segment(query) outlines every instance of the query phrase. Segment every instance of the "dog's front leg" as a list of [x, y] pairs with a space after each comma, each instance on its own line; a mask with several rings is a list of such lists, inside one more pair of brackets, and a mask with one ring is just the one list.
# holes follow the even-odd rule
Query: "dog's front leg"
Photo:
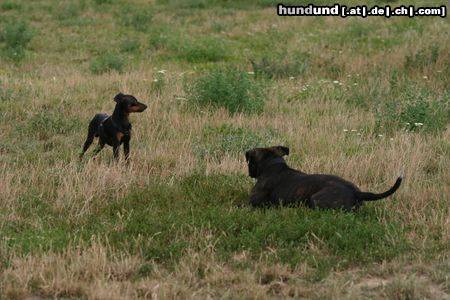
[[268, 193], [264, 191], [252, 191], [250, 195], [250, 204], [254, 207], [260, 207], [270, 205], [270, 202], [269, 193]]
[[119, 161], [119, 152], [120, 148], [119, 150], [120, 145], [121, 144], [117, 143], [113, 145], [113, 155], [115, 160], [118, 161]]
[[129, 136], [125, 136], [123, 141], [124, 153], [125, 159], [128, 163], [129, 154], [130, 150], [130, 138]]

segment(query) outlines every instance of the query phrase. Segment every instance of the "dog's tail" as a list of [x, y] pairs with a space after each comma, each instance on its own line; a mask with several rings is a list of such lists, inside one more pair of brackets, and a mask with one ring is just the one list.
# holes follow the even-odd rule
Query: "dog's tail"
[[385, 192], [377, 194], [369, 192], [356, 192], [356, 196], [359, 200], [364, 201], [373, 201], [388, 197], [389, 196], [393, 194], [400, 186], [403, 178], [401, 175], [400, 177], [398, 177], [395, 183], [390, 189]]

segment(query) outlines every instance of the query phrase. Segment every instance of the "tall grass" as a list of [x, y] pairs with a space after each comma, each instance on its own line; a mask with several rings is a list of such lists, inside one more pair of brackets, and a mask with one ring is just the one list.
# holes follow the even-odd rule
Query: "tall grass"
[[[0, 89], [0, 299], [36, 298], [188, 298], [275, 298], [374, 299], [448, 298], [449, 250], [450, 240], [448, 192], [450, 157], [450, 120], [448, 112], [449, 50], [448, 24], [442, 18], [277, 18], [273, 1], [240, 2], [206, 1], [84, 1], [57, 4], [47, 1], [2, 1]], [[292, 151], [286, 159], [290, 166], [305, 172], [334, 174], [352, 181], [364, 191], [382, 192], [401, 174], [406, 177], [399, 190], [390, 198], [366, 204], [358, 213], [322, 212], [295, 207], [260, 210], [248, 206], [248, 196], [254, 182], [247, 174], [244, 152], [248, 147], [284, 144]], [[119, 91], [132, 94], [150, 107], [143, 113], [129, 115], [133, 125], [130, 164], [115, 163], [109, 146], [94, 159], [77, 160], [90, 120], [96, 112], [112, 113], [115, 104], [112, 99]], [[9, 49], [23, 49], [21, 63], [7, 56]], [[416, 1], [401, 4], [431, 6], [439, 2]], [[347, 0], [346, 5], [357, 5], [357, 1]]]
[[265, 95], [265, 90], [263, 85], [259, 82], [254, 81], [247, 72], [241, 71], [237, 69], [229, 68], [216, 68], [186, 85], [186, 90], [189, 103], [192, 107], [200, 109], [202, 108], [211, 109], [224, 108], [231, 113], [260, 113], [264, 109]]

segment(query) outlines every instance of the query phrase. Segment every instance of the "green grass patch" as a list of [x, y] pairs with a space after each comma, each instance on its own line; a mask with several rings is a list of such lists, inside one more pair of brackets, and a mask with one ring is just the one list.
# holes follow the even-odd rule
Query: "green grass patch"
[[227, 59], [228, 55], [227, 53], [229, 52], [224, 43], [220, 40], [216, 38], [210, 37], [204, 37], [196, 39], [187, 39], [171, 40], [171, 49], [175, 54], [177, 58], [184, 60], [191, 63], [214, 62], [222, 61]]
[[79, 4], [81, 3], [69, 2], [64, 2], [59, 5], [57, 9], [54, 10], [55, 15], [58, 20], [62, 22], [66, 20], [80, 17], [84, 8], [85, 7]]
[[112, 4], [113, 2], [113, 0], [94, 0], [94, 3], [98, 5], [108, 4]]
[[260, 60], [251, 60], [252, 67], [256, 77], [269, 78], [280, 78], [300, 76], [304, 75], [307, 70], [309, 66], [310, 60], [311, 55], [307, 52], [299, 52], [290, 57], [283, 56], [283, 58], [273, 59], [268, 58], [264, 57]]
[[281, 2], [276, 0], [257, 0], [255, 1], [251, 1], [255, 4], [262, 7], [275, 7], [280, 3], [284, 4], [285, 5], [306, 6], [312, 3], [315, 5], [333, 5], [336, 3], [335, 2], [327, 0], [317, 0], [313, 1], [307, 0], [286, 0]]
[[27, 126], [20, 126], [19, 130], [25, 134], [34, 136], [40, 140], [47, 140], [55, 135], [63, 135], [67, 134], [72, 133], [82, 128], [82, 124], [80, 120], [72, 118], [55, 111], [45, 112], [39, 112], [31, 117], [28, 121]]
[[[236, 253], [243, 251], [250, 251], [252, 259], [256, 259], [269, 248], [275, 249], [278, 254], [277, 260], [294, 266], [303, 260], [320, 269], [320, 265], [330, 261], [335, 268], [338, 260], [341, 267], [351, 264], [361, 265], [393, 258], [404, 251], [408, 247], [401, 228], [395, 223], [382, 224], [378, 221], [376, 211], [367, 207], [355, 214], [349, 214], [338, 212], [310, 210], [305, 208], [254, 209], [246, 206], [248, 192], [251, 186], [250, 180], [243, 176], [215, 175], [193, 175], [179, 181], [175, 186], [156, 185], [141, 191], [134, 192], [126, 198], [111, 204], [108, 215], [112, 224], [117, 221], [117, 212], [124, 214], [131, 213], [122, 231], [110, 233], [109, 241], [119, 248], [127, 245], [136, 251], [140, 251], [148, 258], [171, 264], [175, 262], [190, 249], [200, 249], [205, 244], [205, 237], [200, 234], [205, 231], [210, 234], [209, 241], [213, 244], [219, 257], [226, 260]], [[130, 245], [129, 241], [138, 236], [150, 242]], [[319, 253], [311, 253], [307, 247], [312, 243], [318, 247]]]
[[397, 18], [393, 23], [392, 21], [392, 26], [389, 26], [389, 30], [394, 36], [398, 36], [410, 32], [408, 33], [416, 32], [420, 34], [422, 34], [424, 30], [425, 26], [425, 22], [419, 18]]
[[10, 22], [5, 25], [2, 33], [0, 37], [0, 41], [4, 43], [3, 50], [3, 56], [9, 59], [17, 62], [22, 60], [25, 56], [25, 52], [34, 34], [32, 29], [26, 22], [22, 21], [16, 22]]
[[420, 90], [411, 90], [406, 92], [403, 99], [395, 98], [380, 105], [377, 111], [376, 127], [378, 130], [389, 131], [396, 129], [401, 129], [409, 131], [436, 133], [445, 130], [450, 121], [450, 93], [446, 91], [443, 95], [438, 95], [434, 92], [426, 89]]
[[185, 90], [187, 94], [188, 102], [189, 106], [198, 109], [211, 109], [224, 108], [231, 113], [259, 113], [263, 111], [265, 99], [265, 90], [262, 84], [252, 79], [248, 73], [234, 68], [215, 68], [186, 85]]
[[[244, 1], [211, 0], [157, 0], [156, 3], [160, 5], [168, 6], [179, 9], [203, 9], [222, 8], [245, 9], [249, 9], [257, 7], [276, 7], [276, 5], [280, 3], [280, 1], [270, 0]], [[308, 0], [286, 0], [281, 2], [286, 5], [307, 5], [312, 2]], [[313, 4], [320, 5], [324, 5], [326, 4], [331, 5], [335, 2], [325, 0], [316, 0]]]
[[140, 52], [141, 46], [139, 40], [135, 39], [126, 39], [120, 43], [120, 51], [123, 53], [132, 54], [136, 54]]
[[7, 1], [3, 1], [0, 5], [0, 9], [5, 11], [14, 10], [21, 10], [22, 8], [22, 4], [17, 2], [18, 1], [9, 0], [5, 0]]
[[266, 57], [280, 61], [284, 59], [284, 57], [293, 55], [295, 53], [288, 53], [291, 55], [288, 55], [287, 46], [290, 43], [296, 38], [296, 32], [291, 29], [284, 31], [280, 31], [273, 28], [268, 28], [268, 29], [254, 33], [250, 35], [242, 35], [234, 37], [233, 39], [236, 43], [238, 48], [245, 49], [245, 48], [252, 49], [251, 54], [248, 58], [256, 60]]
[[407, 55], [404, 63], [404, 67], [406, 71], [411, 72], [415, 70], [422, 70], [426, 67], [430, 65], [435, 65], [438, 59], [440, 54], [440, 49], [436, 44], [431, 46], [427, 46], [427, 48], [421, 49], [414, 53]]
[[91, 61], [90, 67], [90, 71], [95, 74], [100, 74], [113, 71], [122, 72], [124, 68], [125, 62], [124, 58], [121, 56], [117, 54], [110, 52], [106, 52], [108, 53], [102, 54], [100, 55]]
[[54, 225], [49, 225], [44, 228], [35, 228], [28, 226], [13, 227], [8, 225], [7, 227], [2, 230], [4, 235], [7, 239], [6, 243], [15, 248], [18, 253], [28, 253], [43, 252], [51, 250], [54, 251], [61, 251], [66, 248], [71, 239], [71, 238], [68, 234], [70, 231]]
[[6, 245], [15, 251], [13, 252], [26, 254], [38, 251], [61, 250], [66, 247], [70, 239], [69, 232], [57, 215], [50, 204], [36, 195], [28, 194], [20, 198], [20, 205], [17, 209], [17, 214], [24, 221], [12, 221], [0, 228], [0, 234], [2, 242], [6, 242]]
[[169, 5], [173, 7], [182, 8], [193, 8], [202, 9], [207, 7], [217, 1], [197, 0], [186, 0], [188, 1], [180, 0], [157, 0], [156, 3], [160, 5]]
[[[387, 51], [401, 44], [403, 36], [399, 34], [395, 34], [390, 31], [386, 31], [381, 23], [372, 23], [367, 20], [357, 19], [349, 19], [348, 23], [337, 32], [329, 32], [329, 33], [326, 39], [331, 46], [340, 49], [351, 49], [352, 52], [368, 54], [385, 51]], [[320, 35], [315, 35], [314, 40], [318, 42], [324, 37]]]
[[147, 6], [141, 5], [143, 6], [125, 6], [124, 10], [119, 12], [117, 18], [122, 19], [125, 25], [132, 28], [137, 31], [145, 32], [151, 29], [151, 25], [153, 17], [152, 10], [151, 6]]
[[70, 2], [63, 2], [54, 7], [51, 8], [53, 12], [54, 16], [59, 22], [63, 26], [85, 26], [95, 24], [95, 19], [84, 16], [86, 9], [86, 1], [80, 1], [76, 2], [72, 1]]
[[[365, 208], [353, 214], [331, 211], [321, 211], [298, 207], [267, 209], [253, 209], [246, 204], [252, 182], [247, 176], [213, 175], [208, 176], [197, 174], [178, 180], [175, 184], [155, 183], [143, 189], [135, 190], [122, 199], [115, 199], [93, 208], [90, 215], [75, 219], [68, 219], [64, 213], [55, 214], [50, 204], [37, 198], [27, 198], [18, 214], [25, 214], [33, 210], [33, 216], [4, 226], [0, 230], [10, 250], [25, 254], [55, 249], [64, 249], [70, 242], [74, 247], [82, 241], [88, 242], [93, 235], [102, 238], [107, 238], [113, 251], [126, 251], [130, 253], [140, 253], [149, 260], [155, 260], [172, 267], [189, 249], [200, 251], [206, 242], [213, 244], [219, 259], [228, 260], [236, 253], [248, 250], [251, 260], [256, 260], [270, 248], [277, 253], [273, 259], [293, 266], [305, 261], [317, 270], [319, 277], [332, 269], [353, 265], [362, 265], [391, 259], [400, 254], [409, 247], [405, 240], [402, 228], [393, 221], [380, 222], [374, 208]], [[308, 249], [314, 243], [316, 251]]]
[[163, 24], [156, 24], [148, 34], [148, 45], [150, 49], [157, 50], [163, 50], [162, 53], [166, 59], [171, 60], [174, 58], [190, 63], [203, 63], [225, 61], [230, 57], [230, 50], [225, 41], [221, 39], [211, 36], [192, 37], [183, 32], [181, 32], [169, 25]]
[[169, 26], [165, 25], [162, 25], [158, 26], [153, 26], [152, 30], [149, 32], [148, 39], [148, 44], [149, 48], [153, 50], [166, 49], [168, 48], [173, 35], [177, 34], [174, 30], [174, 29]]

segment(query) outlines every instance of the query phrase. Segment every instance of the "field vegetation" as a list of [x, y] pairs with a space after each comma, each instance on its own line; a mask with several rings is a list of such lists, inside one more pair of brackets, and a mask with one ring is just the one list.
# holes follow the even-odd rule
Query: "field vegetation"
[[[4, 0], [0, 2], [0, 266], [0, 299], [24, 299], [71, 298], [94, 299], [174, 298], [187, 299], [223, 298], [392, 299], [450, 299], [450, 25], [446, 17], [397, 18], [277, 17], [273, 0], [241, 1], [207, 0], [101, 0], [49, 1]], [[309, 173], [327, 173], [342, 176], [369, 191], [385, 191], [400, 174], [406, 179], [391, 198], [367, 204], [357, 213], [315, 211], [302, 207], [251, 209], [246, 199], [254, 181], [247, 176], [244, 151], [255, 146], [289, 145], [288, 164]], [[113, 98], [119, 91], [133, 95], [150, 107], [144, 113], [132, 115], [131, 164], [114, 163], [111, 148], [105, 148], [94, 161], [90, 150], [81, 163], [78, 159], [90, 120], [96, 112], [113, 112]], [[369, 1], [365, 5], [393, 5], [440, 6], [443, 1]], [[281, 1], [292, 4], [332, 4], [336, 1], [296, 1]], [[362, 3], [346, 0], [340, 4], [353, 5]]]

